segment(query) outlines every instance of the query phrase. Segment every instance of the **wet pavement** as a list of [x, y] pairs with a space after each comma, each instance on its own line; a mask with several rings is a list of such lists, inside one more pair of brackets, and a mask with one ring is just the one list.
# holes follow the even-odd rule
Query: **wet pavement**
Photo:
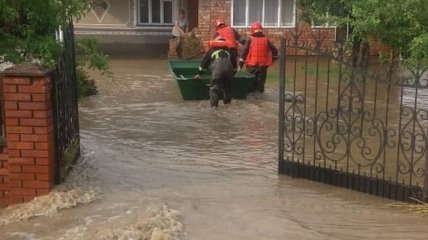
[[[99, 95], [84, 99], [80, 105], [82, 156], [74, 174], [60, 189], [68, 193], [74, 189], [79, 189], [74, 193], [47, 197], [37, 204], [29, 203], [26, 208], [0, 210], [0, 239], [212, 239], [283, 239], [298, 240], [405, 239], [428, 239], [428, 217], [387, 207], [390, 201], [368, 195], [304, 180], [277, 175], [277, 92], [272, 88], [262, 95], [253, 95], [244, 101], [237, 100], [228, 106], [221, 105], [219, 111], [210, 111], [208, 101], [182, 101], [176, 84], [170, 75], [165, 59], [116, 57], [112, 62], [115, 80], [108, 80], [98, 76]], [[2, 223], [1, 218], [9, 220]]]

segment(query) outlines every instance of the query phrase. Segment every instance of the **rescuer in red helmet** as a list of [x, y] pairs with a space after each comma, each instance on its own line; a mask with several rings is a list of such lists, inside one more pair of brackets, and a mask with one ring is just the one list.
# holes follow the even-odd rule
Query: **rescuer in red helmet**
[[227, 25], [224, 20], [219, 18], [215, 20], [216, 33], [215, 34], [214, 38], [219, 37], [225, 39], [228, 45], [230, 51], [232, 63], [236, 72], [237, 69], [238, 48], [238, 44], [237, 42], [241, 43], [243, 46], [245, 43], [245, 39], [241, 37], [239, 33], [234, 29]]
[[232, 99], [231, 94], [231, 84], [234, 74], [234, 68], [230, 58], [231, 54], [230, 53], [229, 45], [225, 39], [218, 36], [215, 40], [211, 40], [208, 44], [209, 49], [202, 60], [199, 69], [198, 73], [194, 78], [199, 78], [204, 71], [210, 67], [212, 75], [211, 76], [211, 83], [209, 91], [210, 99], [210, 107], [217, 109], [219, 104], [219, 100], [223, 95], [223, 100], [224, 104], [230, 104]]
[[273, 64], [273, 62], [278, 56], [278, 50], [269, 40], [264, 34], [262, 25], [258, 21], [251, 24], [250, 30], [251, 34], [249, 39], [247, 40], [243, 49], [239, 63], [241, 68], [245, 63], [247, 71], [252, 74], [256, 77], [255, 85], [253, 87], [250, 91], [255, 91], [264, 92], [265, 88], [264, 88], [266, 80], [268, 67]]

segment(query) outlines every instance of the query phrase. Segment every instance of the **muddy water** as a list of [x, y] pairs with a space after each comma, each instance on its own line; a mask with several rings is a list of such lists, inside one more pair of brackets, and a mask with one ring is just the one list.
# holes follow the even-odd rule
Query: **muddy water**
[[[428, 218], [386, 207], [388, 201], [366, 195], [302, 180], [298, 180], [276, 175], [276, 132], [277, 92], [270, 89], [263, 95], [255, 95], [244, 101], [235, 101], [229, 106], [220, 106], [220, 111], [211, 111], [207, 101], [185, 102], [181, 100], [179, 91], [168, 70], [164, 59], [118, 58], [113, 59], [113, 69], [117, 78], [113, 81], [99, 78], [98, 84], [100, 93], [81, 102], [80, 120], [83, 156], [73, 177], [57, 190], [60, 197], [49, 196], [38, 204], [31, 203], [22, 208], [0, 210], [1, 219], [9, 219], [8, 223], [0, 223], [0, 239], [235, 239], [317, 239], [428, 239]], [[82, 192], [66, 194], [76, 189]], [[90, 197], [78, 201], [81, 195]]]

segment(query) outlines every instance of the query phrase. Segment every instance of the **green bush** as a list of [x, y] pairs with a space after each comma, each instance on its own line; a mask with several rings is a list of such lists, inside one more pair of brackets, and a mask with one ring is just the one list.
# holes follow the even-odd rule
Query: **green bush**
[[77, 78], [78, 94], [79, 98], [96, 94], [97, 92], [95, 81], [90, 78], [86, 70], [94, 70], [99, 72], [103, 75], [105, 75], [109, 78], [112, 78], [112, 72], [110, 71], [109, 60], [108, 56], [98, 50], [98, 40], [91, 38], [87, 38], [76, 42], [76, 66], [77, 70], [76, 74]]
[[77, 86], [78, 96], [80, 98], [97, 94], [98, 93], [97, 88], [95, 84], [95, 81], [89, 78], [89, 75], [84, 71], [78, 69], [76, 73], [77, 82]]
[[[391, 56], [386, 58], [382, 56], [384, 62], [388, 58], [396, 57], [400, 56], [402, 64], [412, 67], [428, 66], [428, 5], [426, 0], [320, 0], [299, 0], [302, 11], [303, 19], [308, 22], [312, 22], [323, 17], [325, 21], [335, 24], [340, 27], [349, 27], [350, 36], [349, 40], [355, 43], [368, 42], [373, 39], [376, 39], [393, 50]], [[327, 12], [329, 17], [325, 18]]]

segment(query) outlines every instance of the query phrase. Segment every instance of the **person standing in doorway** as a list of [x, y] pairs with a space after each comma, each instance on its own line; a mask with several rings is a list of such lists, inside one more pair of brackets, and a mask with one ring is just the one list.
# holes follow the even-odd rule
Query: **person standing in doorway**
[[267, 72], [268, 67], [272, 65], [274, 60], [278, 58], [278, 50], [269, 40], [264, 34], [262, 25], [258, 22], [254, 22], [251, 26], [250, 31], [251, 33], [250, 37], [246, 42], [241, 55], [239, 62], [240, 67], [242, 68], [245, 62], [247, 72], [255, 75], [255, 82], [254, 86], [249, 90], [253, 92], [256, 91], [263, 93], [265, 91], [265, 87]]
[[172, 34], [176, 37], [182, 36], [182, 35], [186, 34], [189, 30], [189, 24], [185, 14], [185, 12], [184, 10], [180, 10], [178, 16], [178, 17], [175, 23], [174, 30], [172, 30], [176, 32], [176, 34]]
[[184, 41], [185, 34], [188, 33], [189, 29], [189, 24], [186, 18], [185, 11], [180, 9], [179, 14], [172, 31], [173, 38], [178, 38], [178, 41], [176, 47], [176, 51], [177, 55], [181, 60], [183, 53], [183, 49], [182, 45]]
[[219, 101], [222, 96], [224, 104], [230, 104], [232, 99], [231, 90], [231, 86], [232, 80], [234, 76], [234, 69], [232, 63], [230, 59], [230, 51], [229, 46], [226, 40], [219, 37], [209, 42], [209, 50], [205, 55], [200, 65], [198, 73], [194, 78], [199, 79], [204, 71], [210, 67], [212, 75], [211, 78], [211, 82], [209, 90], [210, 102], [211, 108], [218, 109]]

